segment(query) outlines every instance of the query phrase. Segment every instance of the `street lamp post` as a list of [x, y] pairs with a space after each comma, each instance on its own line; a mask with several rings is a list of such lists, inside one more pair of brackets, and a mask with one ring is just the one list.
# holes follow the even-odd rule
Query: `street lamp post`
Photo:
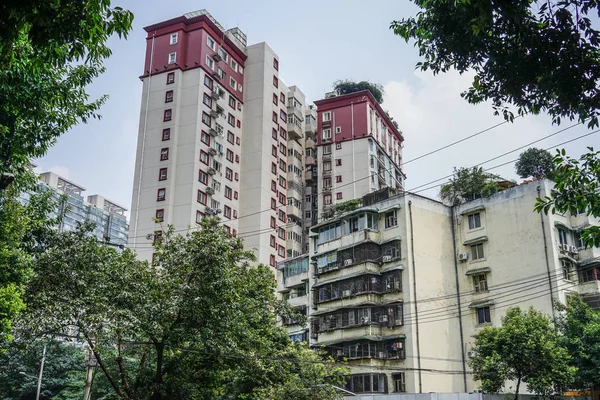
[[46, 355], [46, 343], [44, 343], [42, 358], [41, 362], [39, 375], [38, 379], [37, 388], [36, 400], [39, 400], [40, 396], [41, 387], [43, 372]]

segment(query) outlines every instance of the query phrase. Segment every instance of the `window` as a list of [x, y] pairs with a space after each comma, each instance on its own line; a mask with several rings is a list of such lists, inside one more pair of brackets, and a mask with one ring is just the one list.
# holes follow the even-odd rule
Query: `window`
[[342, 177], [343, 176], [339, 175], [337, 176], [336, 177], [336, 183], [341, 183], [342, 181]]
[[385, 220], [385, 229], [392, 227], [397, 226], [397, 217], [396, 210], [393, 210], [388, 212], [384, 214]]
[[491, 323], [490, 306], [485, 306], [487, 307], [481, 307], [476, 309], [477, 315], [477, 322], [478, 324], [482, 324]]
[[484, 258], [484, 256], [483, 243], [479, 243], [477, 244], [469, 246], [471, 247], [471, 252], [472, 260], [479, 260]]
[[336, 134], [340, 134], [342, 130], [342, 128], [338, 126], [337, 128], [336, 126], [335, 132]]
[[278, 87], [278, 78], [275, 76], [273, 76], [273, 84], [277, 89]]
[[159, 176], [158, 180], [161, 181], [167, 180], [167, 168], [162, 168], [160, 169], [159, 170]]
[[282, 121], [287, 123], [287, 113], [282, 110], [280, 110], [280, 118]]
[[573, 280], [573, 265], [571, 261], [566, 259], [561, 259], [561, 263], [562, 269], [563, 279], [568, 280]]
[[205, 216], [205, 214], [199, 211], [197, 211], [196, 214], [196, 223], [200, 224], [202, 220]]
[[272, 180], [271, 183], [271, 190], [276, 193], [277, 191], [277, 182], [274, 180]]
[[201, 204], [206, 205], [207, 203], [207, 197], [206, 193], [205, 193], [200, 190], [198, 190], [197, 195], [197, 202]]
[[232, 192], [233, 192], [231, 188], [227, 186], [225, 186], [225, 190], [224, 194], [226, 198], [231, 199], [232, 197]]
[[274, 248], [276, 248], [277, 247], [276, 238], [274, 235], [270, 235], [270, 246]]
[[217, 76], [222, 80], [224, 80], [226, 76], [226, 74], [221, 68], [217, 68]]
[[474, 291], [478, 293], [480, 292], [484, 292], [488, 291], [487, 274], [483, 273], [481, 274], [477, 274], [473, 275], [472, 280], [473, 278]]
[[277, 94], [274, 93], [273, 96], [272, 100], [274, 105], [278, 105], [278, 99]]
[[331, 145], [327, 145], [323, 146], [323, 153], [324, 155], [331, 154]]
[[323, 188], [331, 188], [332, 184], [331, 183], [331, 178], [323, 178]]
[[235, 126], [235, 118], [230, 112], [228, 115], [228, 122], [231, 126]]
[[167, 74], [167, 84], [171, 84], [174, 83], [175, 79], [175, 75], [174, 72], [171, 72]]
[[210, 108], [212, 108], [213, 104], [213, 100], [210, 95], [209, 95], [205, 93], [203, 95], [203, 103]]
[[165, 122], [171, 121], [172, 117], [172, 110], [170, 109], [168, 109], [164, 111], [164, 115], [163, 120]]
[[211, 127], [212, 119], [208, 113], [204, 112], [202, 114], [202, 122], [206, 125], [210, 127]]
[[178, 35], [178, 33], [174, 33], [170, 35], [170, 45], [173, 45], [177, 43]]
[[335, 160], [336, 166], [341, 166], [342, 164], [342, 159], [337, 159]]
[[325, 122], [331, 121], [331, 112], [324, 112], [322, 117], [322, 121]]
[[234, 199], [236, 199], [237, 201], [238, 197], [238, 192], [236, 191], [234, 191]]
[[276, 127], [275, 129], [274, 127], [272, 130], [272, 138], [276, 140], [278, 140], [277, 131]]
[[273, 145], [272, 146], [272, 154], [274, 157], [278, 157], [278, 150], [277, 146]]
[[229, 206], [226, 205], [225, 204], [223, 213], [225, 217], [231, 219], [232, 210], [231, 209]]
[[233, 152], [231, 150], [227, 149], [226, 155], [226, 159], [231, 162], [233, 162]]
[[227, 52], [221, 47], [220, 47], [218, 51], [218, 53], [219, 55], [226, 64], [229, 62], [229, 56]]
[[199, 160], [206, 165], [209, 165], [209, 157], [208, 153], [207, 153], [202, 150], [200, 152], [200, 156]]
[[558, 228], [559, 239], [559, 243], [564, 245], [568, 244], [568, 240], [567, 238], [568, 234], [566, 230], [564, 229]]
[[585, 247], [582, 236], [580, 230], [579, 232], [575, 232], [573, 233], [573, 237], [575, 245], [576, 246], [579, 248], [583, 248]]
[[206, 55], [205, 64], [212, 70], [214, 70], [215, 64], [214, 60], [208, 55]]
[[208, 185], [208, 174], [201, 170], [199, 170], [198, 179], [199, 182], [203, 184]]
[[165, 188], [161, 188], [157, 190], [157, 201], [164, 201], [166, 197], [166, 190]]
[[173, 90], [170, 90], [165, 93], [165, 103], [173, 102]]
[[323, 138], [324, 140], [328, 140], [331, 139], [331, 129], [327, 128], [328, 129], [323, 129]]
[[404, 371], [401, 373], [396, 373], [392, 374], [393, 387], [393, 391], [398, 393], [405, 392], [406, 392], [405, 375]]
[[278, 251], [278, 255], [281, 257], [285, 257], [286, 253], [285, 248], [284, 246], [279, 246]]
[[310, 219], [311, 217], [311, 211], [306, 211], [305, 213], [305, 217], [306, 219]]
[[227, 141], [232, 144], [234, 144], [235, 136], [233, 133], [228, 131], [227, 136]]
[[280, 127], [280, 135], [282, 139], [287, 140], [287, 134], [286, 130], [282, 127]]
[[281, 187], [286, 188], [286, 179], [284, 177], [280, 176], [279, 179], [279, 184]]
[[156, 222], [164, 222], [164, 209], [160, 209], [156, 210], [155, 216]]
[[236, 171], [235, 174], [235, 181], [239, 181], [239, 175]]
[[279, 150], [281, 154], [285, 156], [287, 152], [287, 150], [286, 146], [281, 143], [279, 145]]
[[162, 148], [160, 152], [160, 161], [164, 161], [168, 160], [169, 156], [169, 148]]
[[274, 112], [272, 114], [272, 121], [275, 123], [277, 123], [277, 114], [278, 113]]
[[286, 235], [285, 229], [280, 227], [279, 229], [278, 227], [278, 236], [280, 239], [284, 239], [285, 241]]
[[342, 149], [342, 143], [336, 143], [336, 150], [338, 150]]
[[168, 54], [168, 63], [171, 64], [175, 64], [176, 62], [176, 54], [175, 52]]
[[231, 88], [235, 90], [237, 86], [237, 84], [236, 80], [232, 77], [230, 77], [230, 83], [229, 83]]
[[468, 215], [468, 220], [469, 230], [475, 229], [481, 227], [481, 217], [480, 212]]
[[211, 50], [215, 51], [216, 49], [216, 42], [209, 36], [207, 36], [207, 45]]
[[236, 137], [236, 145], [240, 145], [241, 143], [240, 138], [238, 137]]
[[235, 109], [236, 105], [236, 101], [234, 97], [230, 95], [229, 97], [229, 101], [228, 102], [229, 106]]
[[233, 172], [230, 168], [226, 168], [226, 172], [225, 175], [226, 179], [229, 179], [227, 180], [232, 181], [233, 173]]
[[274, 58], [273, 61], [273, 68], [276, 70], [280, 69], [279, 68], [279, 64], [278, 60]]
[[286, 222], [286, 215], [284, 211], [280, 210], [278, 212], [278, 217], [280, 221], [285, 222]]
[[343, 193], [339, 192], [337, 193], [336, 194], [336, 198], [337, 200], [341, 200], [343, 197], [342, 198], [342, 194]]
[[324, 202], [324, 204], [327, 205], [331, 205], [332, 203], [332, 198], [331, 194], [327, 194], [323, 196]]
[[276, 210], [277, 208], [277, 203], [276, 199], [272, 198], [271, 199], [271, 209]]
[[162, 140], [164, 141], [169, 140], [171, 135], [170, 128], [164, 128], [162, 134]]
[[270, 256], [270, 260], [269, 263], [271, 267], [275, 268], [276, 266], [276, 259], [275, 255], [271, 254]]
[[280, 191], [279, 196], [279, 203], [283, 205], [286, 205], [286, 196], [282, 193]]
[[327, 172], [330, 171], [331, 171], [331, 162], [329, 161], [327, 161], [323, 163], [323, 171]]
[[272, 163], [271, 167], [271, 171], [272, 173], [277, 175], [278, 171], [277, 170], [277, 165], [276, 163]]
[[202, 131], [201, 134], [201, 142], [209, 146], [210, 146], [210, 134], [209, 136], [206, 132]]
[[217, 162], [219, 161], [213, 160], [213, 167], [216, 171], [221, 172], [222, 167], [221, 163]]
[[275, 228], [276, 226], [276, 218], [271, 216], [270, 219], [270, 226], [271, 228]]
[[236, 61], [232, 58], [231, 61], [231, 67], [234, 72], [237, 72], [238, 70], [238, 65]]
[[204, 82], [205, 86], [206, 86], [211, 89], [213, 89], [214, 83], [212, 79], [207, 75], [205, 75]]

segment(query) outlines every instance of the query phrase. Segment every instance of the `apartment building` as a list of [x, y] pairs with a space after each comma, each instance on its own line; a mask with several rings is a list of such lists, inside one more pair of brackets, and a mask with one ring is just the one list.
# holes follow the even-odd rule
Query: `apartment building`
[[308, 233], [310, 227], [318, 222], [318, 202], [319, 198], [318, 193], [319, 188], [318, 185], [317, 147], [317, 115], [316, 108], [311, 105], [306, 109], [305, 118], [305, 157], [304, 180], [304, 220], [303, 224], [304, 228], [303, 249], [303, 253], [308, 253], [309, 249]]
[[[61, 213], [63, 217], [57, 229], [61, 231], [70, 231], [76, 229], [79, 223], [92, 222], [95, 226], [93, 233], [99, 240], [117, 246], [124, 246], [128, 239], [128, 223], [125, 214], [127, 209], [115, 202], [99, 195], [84, 196], [85, 187], [69, 180], [53, 172], [43, 172], [38, 179], [42, 190], [48, 189], [54, 193], [53, 198], [60, 205], [53, 217]], [[24, 193], [20, 195], [20, 200], [26, 203], [29, 199], [29, 193]], [[65, 200], [61, 201], [60, 196], [65, 196]]]
[[332, 205], [348, 200], [358, 198], [368, 193], [387, 187], [402, 189], [404, 177], [401, 167], [403, 137], [368, 89], [357, 92], [338, 96], [330, 94], [324, 99], [316, 101], [318, 134], [317, 139], [317, 161], [321, 175], [319, 185], [319, 218], [322, 219], [330, 214]]
[[346, 389], [358, 393], [431, 392], [472, 392], [480, 387], [473, 379], [466, 364], [471, 354], [474, 335], [485, 326], [498, 326], [509, 307], [535, 308], [552, 317], [554, 301], [564, 302], [568, 293], [578, 293], [592, 306], [598, 306], [600, 297], [599, 251], [582, 247], [581, 230], [590, 225], [600, 225], [600, 221], [584, 215], [541, 215], [532, 211], [537, 197], [551, 194], [553, 182], [541, 180], [511, 188], [489, 197], [450, 207], [431, 199], [409, 193], [394, 194], [389, 188], [362, 197], [362, 206], [312, 226], [308, 262], [293, 258], [280, 263], [278, 271], [278, 291], [299, 310], [305, 310], [310, 322], [302, 327], [295, 321], [284, 321], [294, 339], [303, 340], [308, 334], [310, 346], [324, 348], [335, 358], [347, 360], [352, 370]]

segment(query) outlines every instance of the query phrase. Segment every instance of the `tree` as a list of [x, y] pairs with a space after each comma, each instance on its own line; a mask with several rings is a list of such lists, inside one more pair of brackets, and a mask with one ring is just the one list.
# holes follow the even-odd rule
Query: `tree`
[[131, 28], [132, 14], [117, 7], [111, 9], [109, 0], [90, 0], [86, 1], [60, 0], [49, 2], [41, 0], [27, 1], [9, 0], [0, 5], [0, 16], [3, 22], [0, 33], [0, 176], [6, 173], [21, 174], [28, 168], [30, 158], [42, 156], [58, 137], [77, 124], [99, 116], [98, 111], [106, 97], [91, 101], [85, 89], [96, 77], [104, 71], [103, 60], [112, 54], [106, 43], [111, 35], [126, 36]]
[[505, 189], [499, 182], [501, 179], [495, 175], [487, 173], [480, 167], [474, 167], [470, 168], [464, 167], [465, 168], [454, 169], [454, 173], [449, 183], [443, 185], [440, 190], [440, 196], [442, 200], [452, 205], [456, 205], [476, 199], [489, 196]]
[[600, 315], [597, 311], [593, 310], [577, 295], [572, 295], [567, 298], [567, 302], [566, 306], [560, 303], [557, 305], [560, 317], [556, 323], [562, 335], [561, 339], [571, 358], [571, 364], [576, 370], [573, 388], [584, 390], [600, 386], [600, 347], [597, 340], [600, 336]]
[[561, 392], [560, 388], [565, 387], [571, 383], [575, 368], [569, 366], [570, 356], [567, 350], [561, 346], [559, 339], [548, 318], [532, 308], [524, 313], [519, 307], [509, 308], [503, 318], [501, 327], [486, 327], [475, 335], [475, 343], [473, 348], [475, 355], [469, 360], [469, 364], [473, 371], [475, 380], [481, 381], [482, 391], [495, 393], [500, 392], [505, 386], [507, 381], [516, 381], [515, 392], [515, 400], [518, 398], [521, 383], [525, 383], [529, 391], [542, 396], [546, 396]]
[[339, 80], [334, 83], [334, 90], [338, 95], [342, 95], [356, 92], [364, 90], [369, 90], [379, 104], [383, 103], [383, 98], [384, 90], [382, 85], [369, 82], [370, 81], [362, 81], [358, 82], [350, 80]]
[[[172, 228], [157, 231], [155, 238], [155, 265], [138, 261], [129, 249], [122, 252], [101, 245], [89, 234], [91, 227], [83, 227], [76, 231], [56, 234], [48, 250], [36, 260], [34, 276], [28, 285], [26, 300], [28, 307], [22, 323], [23, 330], [35, 334], [62, 334], [75, 330], [78, 336], [89, 345], [98, 361], [99, 369], [116, 396], [121, 399], [205, 398], [210, 399], [243, 398], [261, 398], [258, 393], [288, 384], [289, 376], [295, 376], [307, 369], [298, 369], [298, 364], [307, 358], [305, 353], [294, 351], [287, 333], [276, 325], [276, 316], [285, 306], [274, 297], [275, 284], [271, 270], [265, 266], [252, 267], [253, 254], [243, 251], [242, 241], [226, 233], [216, 219], [205, 219], [198, 230], [191, 231], [187, 236], [174, 235]], [[336, 372], [331, 366], [319, 370], [311, 369], [305, 373], [320, 373], [314, 379], [325, 382]]]
[[35, 399], [40, 365], [44, 344], [47, 348], [41, 390], [41, 399], [80, 399], [83, 395], [83, 383], [85, 379], [85, 363], [83, 351], [71, 344], [46, 340], [29, 343], [12, 343], [9, 347], [7, 352], [0, 357], [0, 383], [0, 399], [20, 399], [24, 400]]
[[553, 179], [554, 166], [551, 153], [544, 149], [530, 148], [520, 154], [515, 166], [516, 173], [523, 179], [531, 177], [535, 177], [536, 179], [540, 179], [544, 178]]
[[[567, 156], [565, 150], [558, 151], [553, 160], [555, 168], [553, 176], [556, 183], [550, 196], [545, 197], [536, 201], [535, 210], [539, 212], [550, 212], [571, 213], [572, 215], [583, 214], [596, 218], [600, 217], [600, 152], [594, 150], [590, 146], [589, 152], [584, 154], [578, 159]], [[592, 225], [582, 231], [582, 239], [587, 247], [600, 247], [600, 227]]]
[[22, 204], [17, 197], [17, 185], [4, 191], [0, 191], [0, 354], [12, 338], [11, 332], [14, 319], [25, 306], [22, 297], [24, 285], [31, 274], [31, 265], [35, 254], [41, 251], [52, 227], [56, 220], [47, 217], [54, 206], [49, 193], [32, 194], [27, 205]]
[[415, 18], [407, 18], [391, 22], [391, 29], [407, 41], [414, 40], [423, 60], [416, 65], [422, 70], [430, 70], [435, 74], [455, 69], [461, 73], [473, 71], [475, 76], [471, 87], [461, 94], [468, 102], [476, 104], [490, 100], [496, 113], [501, 113], [510, 121], [514, 117], [508, 106], [516, 106], [518, 114], [547, 112], [558, 125], [562, 118], [577, 119], [581, 122], [587, 121], [590, 127], [598, 126], [600, 63], [600, 32], [594, 28], [588, 15], [600, 12], [600, 4], [584, 0], [524, 0], [505, 2], [493, 2], [485, 0], [457, 1], [435, 0], [413, 0], [420, 10]]

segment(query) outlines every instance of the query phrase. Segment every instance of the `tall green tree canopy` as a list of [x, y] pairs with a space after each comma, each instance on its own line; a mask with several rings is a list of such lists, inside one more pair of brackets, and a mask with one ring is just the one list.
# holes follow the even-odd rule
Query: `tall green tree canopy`
[[31, 1], [7, 0], [0, 5], [0, 106], [0, 176], [5, 173], [21, 174], [28, 167], [30, 158], [42, 156], [58, 137], [80, 122], [99, 117], [98, 110], [107, 98], [90, 99], [85, 88], [104, 71], [103, 60], [112, 54], [106, 43], [111, 35], [125, 36], [130, 32], [133, 15], [129, 12], [110, 5], [110, 0], [59, 0], [51, 1], [35, 0]]
[[[569, 157], [564, 150], [557, 152], [553, 159], [555, 168], [553, 176], [556, 184], [550, 196], [537, 200], [535, 207], [537, 211], [548, 213], [549, 212], [571, 213], [573, 215], [584, 213], [595, 218], [600, 217], [600, 153], [588, 147], [589, 151], [578, 158]], [[600, 226], [590, 225], [585, 228], [582, 233], [582, 239], [587, 247], [600, 247]]]
[[577, 369], [572, 387], [581, 390], [587, 390], [591, 387], [600, 387], [600, 346], [598, 342], [600, 337], [600, 312], [591, 309], [578, 295], [572, 295], [567, 298], [567, 305], [559, 303], [558, 308], [560, 312], [557, 324], [562, 335], [562, 343], [569, 353], [572, 365]]
[[520, 154], [518, 160], [515, 165], [515, 169], [518, 175], [522, 178], [534, 177], [538, 179], [544, 178], [553, 179], [554, 177], [554, 164], [552, 158], [552, 154], [546, 150], [537, 148], [529, 148]]
[[549, 319], [532, 308], [526, 312], [522, 311], [519, 307], [509, 308], [503, 318], [501, 327], [486, 327], [475, 335], [474, 351], [475, 355], [469, 360], [469, 364], [473, 371], [475, 379], [481, 382], [481, 387], [484, 392], [497, 393], [504, 389], [506, 381], [516, 381], [515, 394], [517, 400], [521, 384], [525, 383], [530, 392], [544, 396], [560, 393], [560, 387], [567, 387], [571, 382], [576, 369], [569, 365], [570, 356], [567, 350], [561, 345], [558, 337]]
[[374, 83], [367, 81], [362, 81], [358, 82], [350, 80], [339, 80], [334, 83], [334, 90], [338, 95], [342, 95], [356, 92], [364, 90], [369, 90], [374, 97], [380, 104], [383, 103], [383, 98], [384, 90], [382, 85]]
[[525, 0], [503, 1], [475, 0], [412, 0], [419, 9], [416, 18], [406, 18], [390, 23], [394, 33], [409, 41], [413, 39], [422, 59], [416, 67], [436, 73], [457, 69], [460, 73], [472, 71], [476, 74], [471, 86], [461, 94], [469, 102], [475, 104], [490, 100], [497, 113], [502, 113], [506, 119], [513, 119], [513, 114], [508, 107], [515, 106], [519, 114], [547, 112], [557, 124], [564, 118], [586, 121], [590, 127], [598, 126], [600, 63], [600, 34], [590, 17], [600, 12], [600, 4], [594, 1], [582, 0]]
[[[103, 376], [119, 399], [152, 399], [185, 398], [212, 399], [243, 398], [253, 399], [266, 398], [264, 393], [281, 393], [294, 377], [301, 389], [320, 393], [322, 389], [311, 384], [315, 379], [322, 383], [343, 383], [343, 370], [328, 364], [299, 348], [292, 347], [287, 332], [276, 326], [276, 314], [285, 306], [274, 297], [275, 284], [272, 273], [267, 266], [251, 266], [252, 254], [244, 251], [242, 242], [226, 233], [216, 219], [205, 219], [200, 228], [185, 237], [176, 235], [169, 229], [157, 236], [155, 266], [137, 260], [130, 250], [120, 252], [98, 244], [95, 238], [89, 235], [89, 227], [73, 232], [57, 234], [48, 250], [35, 263], [35, 274], [28, 285], [26, 300], [28, 305], [22, 326], [34, 334], [62, 334], [75, 331], [92, 349]], [[323, 368], [312, 368], [308, 363], [320, 362]]]
[[499, 182], [503, 180], [497, 176], [486, 172], [480, 167], [464, 168], [454, 169], [454, 173], [449, 183], [443, 185], [440, 190], [440, 198], [444, 201], [452, 205], [456, 205], [476, 199], [489, 196], [505, 189]]

